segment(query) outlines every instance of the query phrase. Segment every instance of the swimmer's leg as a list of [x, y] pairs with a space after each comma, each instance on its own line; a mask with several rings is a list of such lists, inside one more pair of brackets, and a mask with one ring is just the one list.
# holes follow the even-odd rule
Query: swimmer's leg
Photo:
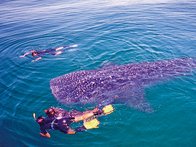
[[54, 49], [56, 50], [54, 51], [58, 51], [63, 49], [65, 47], [62, 46]]
[[69, 127], [67, 127], [63, 125], [64, 126], [59, 127], [59, 131], [60, 131], [66, 134], [75, 134], [76, 132], [72, 129]]
[[59, 55], [63, 53], [62, 51], [58, 51], [54, 53], [55, 56]]
[[88, 130], [83, 126], [79, 126], [81, 127], [78, 127], [74, 130], [77, 132], [82, 132]]
[[36, 58], [36, 59], [31, 61], [31, 62], [35, 62], [42, 59], [42, 57], [40, 57]]
[[73, 45], [66, 46], [62, 46], [54, 49], [56, 51], [58, 51], [64, 49], [75, 48], [79, 46], [77, 44], [73, 44]]
[[75, 48], [79, 46], [77, 44], [73, 44], [73, 45], [66, 46], [69, 48]]

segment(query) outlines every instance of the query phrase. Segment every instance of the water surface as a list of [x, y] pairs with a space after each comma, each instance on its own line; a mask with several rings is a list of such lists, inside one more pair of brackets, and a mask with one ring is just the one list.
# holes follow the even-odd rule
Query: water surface
[[[74, 135], [66, 135], [57, 131], [51, 132], [52, 138], [46, 139], [39, 136], [39, 126], [33, 121], [32, 112], [43, 114], [43, 110], [51, 106], [58, 106], [67, 107], [58, 103], [52, 95], [49, 86], [50, 79], [63, 74], [79, 70], [96, 69], [100, 68], [104, 63], [121, 64], [167, 59], [171, 59], [179, 57], [196, 57], [196, 2], [190, 0], [186, 1], [158, 0], [153, 1], [145, 0], [140, 2], [124, 0], [120, 2], [116, 0], [109, 1], [105, 0], [101, 2], [91, 0], [83, 1], [68, 0], [68, 1], [57, 2], [53, 0], [38, 1], [34, 0], [26, 1], [22, 0], [16, 1], [11, 1], [5, 0], [0, 2], [0, 90], [1, 94], [0, 109], [0, 123], [1, 129], [0, 146], [91, 146], [184, 146], [196, 146], [196, 101], [195, 97], [196, 93], [196, 74], [191, 72], [190, 76], [182, 77], [177, 77], [169, 81], [162, 82], [154, 86], [148, 87], [145, 91], [145, 96], [156, 112], [150, 114], [137, 111], [122, 104], [116, 104], [114, 113], [105, 117], [100, 118], [101, 124], [99, 129], [92, 130]], [[41, 61], [34, 63], [31, 62], [31, 56], [23, 59], [18, 57], [25, 52], [34, 49], [42, 49], [60, 46], [71, 44], [79, 44], [78, 49], [67, 51], [63, 54], [59, 56], [47, 56]], [[79, 108], [77, 109], [84, 110], [89, 108]]]

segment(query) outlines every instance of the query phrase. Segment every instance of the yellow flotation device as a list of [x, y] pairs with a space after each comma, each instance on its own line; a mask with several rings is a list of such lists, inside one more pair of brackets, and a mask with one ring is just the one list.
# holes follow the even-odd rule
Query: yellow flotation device
[[113, 106], [111, 104], [109, 105], [108, 105], [104, 107], [103, 106], [103, 110], [102, 108], [104, 114], [107, 115], [113, 112], [114, 110]]
[[95, 118], [93, 119], [88, 121], [84, 121], [84, 124], [83, 124], [86, 129], [89, 129], [98, 128], [98, 125], [101, 123]]

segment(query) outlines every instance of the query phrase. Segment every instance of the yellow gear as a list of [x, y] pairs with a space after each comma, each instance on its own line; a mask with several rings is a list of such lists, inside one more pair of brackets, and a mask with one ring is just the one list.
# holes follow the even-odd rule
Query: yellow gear
[[95, 118], [89, 121], [84, 121], [84, 124], [83, 124], [86, 129], [89, 129], [98, 128], [98, 125], [101, 123]]
[[104, 114], [107, 115], [113, 112], [114, 110], [113, 106], [111, 104], [109, 105], [108, 105], [104, 107], [103, 106], [103, 110], [102, 108]]

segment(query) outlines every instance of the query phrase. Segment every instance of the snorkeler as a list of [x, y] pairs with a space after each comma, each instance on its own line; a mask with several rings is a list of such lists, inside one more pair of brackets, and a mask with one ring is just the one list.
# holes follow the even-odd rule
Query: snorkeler
[[[54, 130], [58, 130], [66, 134], [74, 134], [77, 132], [85, 131], [87, 129], [97, 128], [98, 124], [99, 126], [99, 121], [94, 119], [92, 125], [92, 121], [91, 120], [91, 124], [87, 124], [90, 123], [86, 120], [89, 118], [93, 117], [98, 111], [98, 109], [96, 108], [92, 110], [84, 111], [86, 112], [81, 112], [77, 111], [78, 113], [72, 116], [70, 115], [72, 114], [60, 108], [56, 108], [52, 107], [44, 111], [46, 113], [48, 117], [39, 116], [41, 117], [36, 118], [35, 112], [34, 114], [33, 112], [33, 116], [36, 121], [40, 126], [40, 135], [44, 137], [50, 138], [50, 135], [47, 130], [53, 129]], [[83, 121], [85, 122], [83, 126], [77, 127], [74, 131], [70, 126], [70, 124], [74, 122], [78, 122], [79, 121]], [[87, 127], [84, 126], [86, 125]], [[74, 111], [76, 111], [75, 109]], [[90, 125], [92, 126], [89, 126]]]
[[[64, 110], [60, 108], [51, 107], [45, 110], [45, 112], [48, 117], [39, 116], [41, 117], [36, 118], [35, 112], [34, 114], [33, 112], [33, 116], [36, 121], [40, 126], [40, 135], [44, 137], [50, 138], [50, 134], [46, 131], [51, 129], [56, 130], [58, 130], [66, 134], [75, 134], [76, 132], [80, 132], [84, 131], [88, 129], [98, 128], [98, 126], [100, 123], [97, 119], [98, 116], [106, 115], [112, 113], [114, 109], [113, 109], [112, 105], [107, 105], [101, 110], [97, 108], [96, 108], [92, 110], [88, 110], [84, 112], [76, 111], [78, 110], [73, 110], [69, 112]], [[77, 127], [74, 131], [70, 126], [70, 124], [74, 122], [80, 122], [78, 121], [83, 121], [83, 125], [79, 127]]]
[[55, 56], [63, 53], [63, 49], [69, 49], [78, 47], [78, 46], [77, 44], [73, 44], [75, 45], [63, 46], [55, 48], [52, 48], [38, 51], [36, 50], [31, 50], [31, 51], [24, 53], [26, 54], [19, 56], [22, 58], [30, 54], [36, 59], [32, 60], [32, 62], [34, 62], [42, 59], [42, 55], [43, 56], [46, 54], [55, 55]]

